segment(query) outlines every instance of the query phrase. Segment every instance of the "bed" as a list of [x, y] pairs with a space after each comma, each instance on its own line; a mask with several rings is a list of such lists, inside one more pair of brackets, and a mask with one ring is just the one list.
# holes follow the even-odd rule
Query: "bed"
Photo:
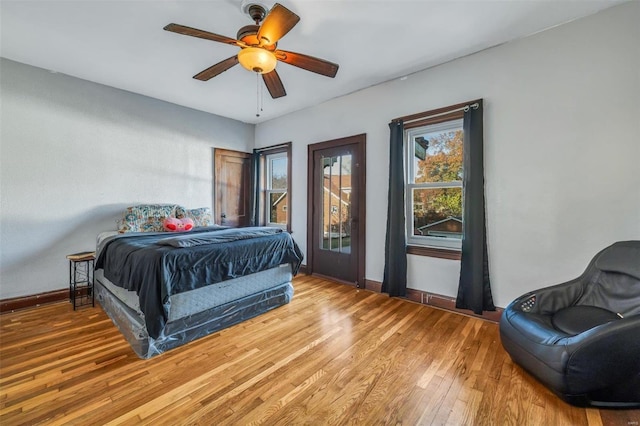
[[290, 234], [279, 229], [266, 227], [230, 228], [215, 226], [200, 226], [186, 233], [153, 232], [119, 232], [104, 233], [98, 236], [95, 269], [95, 293], [97, 300], [140, 358], [147, 359], [222, 329], [241, 322], [288, 303], [293, 297], [292, 277], [298, 272], [302, 259], [302, 254]]

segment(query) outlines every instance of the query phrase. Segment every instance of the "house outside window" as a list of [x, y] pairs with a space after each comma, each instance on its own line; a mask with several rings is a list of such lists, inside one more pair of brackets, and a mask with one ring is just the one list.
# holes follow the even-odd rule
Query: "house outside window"
[[287, 211], [288, 201], [288, 157], [287, 152], [280, 152], [272, 154], [268, 154], [264, 156], [264, 170], [265, 174], [264, 178], [265, 222], [266, 226], [276, 226], [286, 228], [288, 223], [288, 215]]
[[321, 247], [328, 250], [336, 249], [346, 253], [350, 252], [350, 241], [352, 225], [351, 205], [352, 181], [352, 154], [346, 154], [341, 156], [325, 157], [325, 166], [323, 170], [323, 205], [322, 209], [323, 235]]
[[463, 221], [462, 216], [463, 142], [463, 120], [457, 118], [410, 128], [405, 131], [406, 163], [407, 177], [406, 192], [407, 242], [410, 245], [460, 250], [461, 246]]

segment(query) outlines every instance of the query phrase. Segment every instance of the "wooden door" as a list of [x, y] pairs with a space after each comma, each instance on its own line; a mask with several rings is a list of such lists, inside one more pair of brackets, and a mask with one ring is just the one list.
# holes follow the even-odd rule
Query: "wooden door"
[[251, 154], [243, 152], [221, 149], [214, 149], [214, 163], [215, 223], [222, 225], [236, 227], [248, 226], [250, 222]]
[[364, 283], [365, 193], [365, 134], [316, 144], [309, 145], [309, 189], [307, 266], [311, 273], [332, 278], [364, 288]]

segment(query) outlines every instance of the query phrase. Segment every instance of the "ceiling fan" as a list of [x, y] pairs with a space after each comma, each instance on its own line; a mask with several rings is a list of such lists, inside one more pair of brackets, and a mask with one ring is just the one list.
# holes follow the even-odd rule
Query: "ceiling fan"
[[293, 28], [299, 21], [300, 17], [282, 5], [276, 3], [267, 14], [267, 9], [262, 5], [255, 3], [249, 3], [244, 9], [255, 22], [255, 25], [248, 25], [240, 28], [235, 39], [205, 31], [173, 23], [166, 25], [164, 30], [236, 46], [241, 48], [238, 54], [224, 60], [196, 74], [193, 78], [206, 81], [218, 75], [239, 63], [248, 70], [261, 74], [264, 82], [272, 98], [277, 98], [287, 95], [276, 69], [277, 60], [306, 70], [332, 78], [336, 75], [339, 65], [325, 60], [298, 53], [277, 49], [277, 42]]

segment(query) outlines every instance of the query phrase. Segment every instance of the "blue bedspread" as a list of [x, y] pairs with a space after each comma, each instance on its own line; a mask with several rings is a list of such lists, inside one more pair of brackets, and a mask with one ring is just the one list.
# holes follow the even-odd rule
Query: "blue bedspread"
[[103, 269], [105, 277], [114, 284], [137, 293], [149, 335], [156, 339], [161, 333], [168, 317], [168, 296], [275, 267], [282, 264], [290, 263], [294, 274], [298, 272], [303, 256], [290, 234], [274, 228], [255, 228], [199, 229], [186, 234], [152, 233], [126, 233], [105, 239], [97, 249], [96, 269]]

